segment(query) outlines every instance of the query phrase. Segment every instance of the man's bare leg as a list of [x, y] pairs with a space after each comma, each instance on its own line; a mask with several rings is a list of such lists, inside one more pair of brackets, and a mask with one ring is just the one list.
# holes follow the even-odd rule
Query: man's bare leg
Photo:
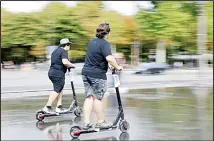
[[62, 105], [62, 97], [63, 91], [61, 91], [57, 98], [57, 107], [61, 105]]
[[95, 98], [93, 106], [94, 106], [94, 109], [96, 113], [97, 117], [98, 124], [99, 123], [105, 122], [104, 121], [104, 112], [103, 103], [103, 99], [101, 100], [99, 100]]
[[97, 117], [97, 123], [95, 127], [96, 128], [108, 128], [112, 126], [112, 123], [109, 123], [105, 121], [104, 114], [104, 108], [103, 104], [104, 105], [103, 103], [104, 99], [100, 100], [96, 99], [94, 101], [94, 109], [96, 113]]
[[84, 103], [84, 108], [83, 106], [84, 114], [84, 123], [88, 124], [89, 122], [90, 124], [90, 118], [93, 106], [93, 103], [94, 101], [92, 96], [88, 96], [90, 97], [87, 97]]
[[53, 94], [50, 94], [48, 101], [46, 105], [47, 106], [52, 106], [53, 102], [55, 101], [59, 94], [60, 93], [58, 93], [54, 91], [54, 92], [51, 93]]

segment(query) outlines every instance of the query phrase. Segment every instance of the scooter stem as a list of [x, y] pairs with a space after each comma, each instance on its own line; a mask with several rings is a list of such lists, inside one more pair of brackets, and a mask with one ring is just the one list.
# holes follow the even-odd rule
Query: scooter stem
[[73, 76], [73, 71], [71, 71], [71, 68], [68, 68], [70, 80], [72, 83], [74, 79]]
[[73, 94], [73, 98], [75, 102], [75, 105], [78, 106], [77, 99], [76, 100], [76, 95], [73, 82], [74, 78], [73, 77], [73, 71], [71, 71], [71, 68], [68, 68], [70, 80], [71, 85]]

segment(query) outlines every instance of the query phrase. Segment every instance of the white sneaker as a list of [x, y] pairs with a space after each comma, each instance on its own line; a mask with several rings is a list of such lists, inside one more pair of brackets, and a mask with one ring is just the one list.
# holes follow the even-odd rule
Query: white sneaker
[[58, 108], [60, 107], [56, 107], [55, 112], [59, 113], [63, 113], [68, 111], [69, 110], [62, 107]]
[[48, 108], [45, 106], [42, 110], [46, 113], [50, 114], [54, 114], [55, 113], [52, 108]]

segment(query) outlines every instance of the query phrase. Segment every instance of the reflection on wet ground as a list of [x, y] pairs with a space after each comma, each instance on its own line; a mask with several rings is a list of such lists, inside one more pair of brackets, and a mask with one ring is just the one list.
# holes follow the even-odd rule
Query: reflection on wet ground
[[[120, 129], [99, 133], [94, 133], [82, 135], [78, 138], [81, 140], [123, 140], [121, 139], [130, 140], [184, 140], [188, 139], [195, 140], [213, 140], [213, 88], [185, 88], [170, 88], [156, 89], [132, 90], [127, 93], [121, 94], [125, 117], [130, 124], [130, 128], [127, 134], [121, 134]], [[1, 105], [1, 118], [2, 140], [62, 140], [72, 140], [69, 131], [71, 126], [75, 124], [82, 124], [82, 118], [75, 118], [75, 114], [66, 115], [58, 117], [46, 117], [43, 122], [38, 123], [35, 117], [36, 111], [43, 107], [47, 100], [47, 96], [32, 97], [7, 100], [2, 100]], [[106, 107], [105, 113], [107, 121], [113, 121], [118, 111], [117, 107], [116, 94], [109, 94], [106, 98], [105, 108]], [[71, 95], [66, 95], [63, 97], [65, 106], [69, 106]], [[82, 94], [77, 97], [81, 106], [84, 100], [84, 95]], [[95, 124], [96, 117], [93, 113], [92, 122]]]

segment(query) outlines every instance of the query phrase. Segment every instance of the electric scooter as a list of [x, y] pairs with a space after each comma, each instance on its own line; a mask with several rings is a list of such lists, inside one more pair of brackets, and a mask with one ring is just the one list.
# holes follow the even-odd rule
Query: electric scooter
[[66, 112], [58, 113], [57, 112], [53, 113], [49, 114], [51, 113], [47, 113], [42, 110], [37, 111], [36, 115], [36, 119], [39, 121], [41, 121], [46, 117], [58, 116], [68, 114], [74, 113], [77, 117], [80, 117], [82, 113], [82, 109], [80, 108], [78, 104], [76, 95], [74, 87], [73, 78], [73, 72], [70, 67], [69, 69], [68, 67], [68, 70], [70, 78], [71, 85], [73, 94], [73, 100], [71, 104]]
[[[114, 121], [112, 126], [108, 128], [103, 129], [99, 128], [91, 128], [87, 130], [83, 129], [82, 127], [77, 125], [70, 128], [70, 134], [74, 139], [79, 137], [82, 134], [89, 133], [98, 132], [114, 130], [117, 128], [118, 121], [119, 123], [119, 129], [124, 133], [125, 133], [129, 130], [130, 126], [128, 122], [124, 119], [124, 115], [123, 108], [121, 100], [119, 91], [120, 81], [118, 75], [119, 74], [116, 74], [115, 68], [112, 72], [113, 77], [114, 81], [114, 84], [116, 92], [118, 104], [118, 107], [119, 111], [115, 121]], [[119, 121], [120, 119], [120, 123]]]

